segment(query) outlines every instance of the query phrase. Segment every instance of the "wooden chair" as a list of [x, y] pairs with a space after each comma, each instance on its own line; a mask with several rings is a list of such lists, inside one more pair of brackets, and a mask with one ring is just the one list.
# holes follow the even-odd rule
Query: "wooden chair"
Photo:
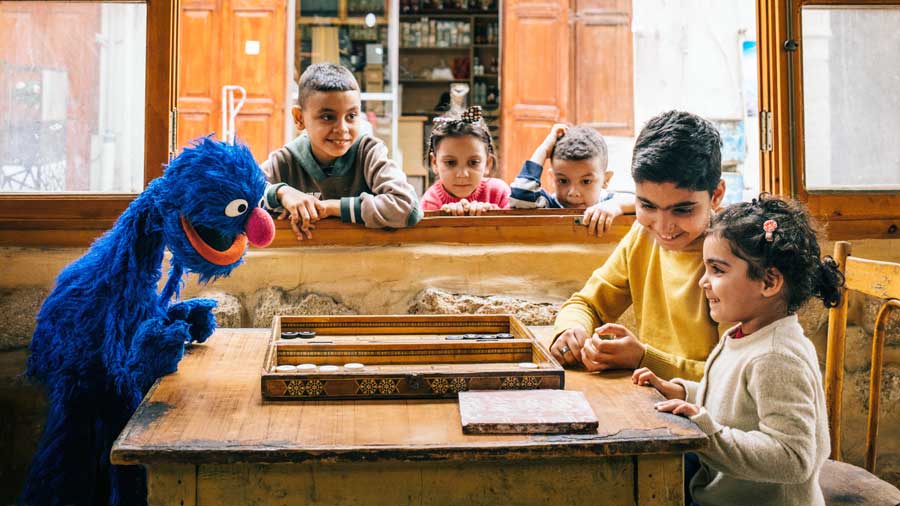
[[[836, 242], [834, 256], [845, 276], [845, 287], [840, 305], [829, 312], [825, 380], [826, 399], [830, 429], [831, 454], [832, 460], [828, 460], [822, 470], [820, 480], [827, 506], [860, 505], [878, 505], [895, 506], [900, 504], [900, 490], [890, 484], [879, 479], [873, 474], [876, 458], [876, 443], [885, 338], [885, 331], [890, 314], [900, 306], [900, 264], [872, 260], [851, 256], [851, 245], [847, 242]], [[868, 420], [866, 437], [865, 470], [852, 465], [841, 462], [841, 402], [844, 371], [844, 358], [849, 290], [876, 297], [884, 301], [877, 313], [872, 348]]]

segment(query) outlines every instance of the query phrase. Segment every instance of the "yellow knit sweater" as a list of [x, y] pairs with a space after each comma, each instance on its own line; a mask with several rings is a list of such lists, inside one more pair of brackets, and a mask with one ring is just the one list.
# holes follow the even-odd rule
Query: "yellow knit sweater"
[[629, 306], [634, 305], [637, 328], [632, 330], [647, 347], [641, 366], [648, 367], [663, 379], [678, 377], [695, 380], [702, 377], [706, 358], [718, 341], [718, 336], [728, 328], [728, 324], [717, 325], [709, 316], [708, 304], [698, 283], [704, 272], [702, 256], [702, 236], [680, 251], [665, 250], [656, 243], [651, 233], [636, 222], [604, 264], [594, 272], [583, 288], [562, 305], [555, 322], [556, 336], [567, 329], [579, 326], [592, 333], [594, 328], [605, 322], [614, 322]]

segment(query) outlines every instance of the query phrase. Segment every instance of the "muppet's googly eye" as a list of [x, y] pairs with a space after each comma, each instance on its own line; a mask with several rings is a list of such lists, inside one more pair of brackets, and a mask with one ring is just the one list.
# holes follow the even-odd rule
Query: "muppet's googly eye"
[[266, 199], [265, 194], [264, 196], [260, 198], [256, 206], [262, 209], [265, 209]]
[[247, 211], [249, 207], [249, 205], [247, 201], [243, 199], [235, 199], [228, 203], [225, 209], [225, 214], [230, 217], [235, 217], [239, 216]]

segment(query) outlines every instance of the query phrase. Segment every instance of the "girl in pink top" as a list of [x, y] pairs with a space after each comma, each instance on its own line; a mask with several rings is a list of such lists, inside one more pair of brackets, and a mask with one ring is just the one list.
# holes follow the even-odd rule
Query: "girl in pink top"
[[482, 119], [480, 106], [471, 106], [461, 116], [449, 114], [435, 119], [429, 144], [429, 158], [431, 166], [440, 179], [424, 193], [421, 201], [423, 210], [440, 210], [453, 216], [479, 215], [488, 210], [504, 209], [508, 207], [510, 188], [503, 180], [485, 176], [494, 166], [495, 158], [489, 128]]

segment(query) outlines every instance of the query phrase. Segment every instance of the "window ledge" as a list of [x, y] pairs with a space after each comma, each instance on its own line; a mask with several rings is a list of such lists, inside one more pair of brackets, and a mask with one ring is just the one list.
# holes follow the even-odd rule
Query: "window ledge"
[[[297, 241], [287, 221], [276, 221], [276, 235], [271, 247], [336, 246], [382, 246], [406, 244], [593, 244], [616, 243], [627, 233], [634, 221], [634, 216], [623, 216], [616, 220], [611, 231], [602, 237], [588, 236], [586, 227], [577, 223], [582, 211], [573, 209], [492, 211], [477, 217], [447, 217], [438, 212], [428, 212], [421, 222], [414, 227], [392, 230], [369, 229], [330, 218], [317, 223], [311, 240]], [[40, 210], [30, 211], [26, 199], [6, 196], [0, 199], [0, 247], [86, 247], [111, 227], [134, 196], [75, 196], [59, 199], [47, 199]], [[819, 216], [828, 240], [900, 239], [900, 217], [881, 219], [877, 218], [827, 217]]]
[[[573, 209], [536, 210], [509, 210], [489, 212], [482, 216], [468, 217], [443, 216], [440, 212], [427, 212], [423, 220], [414, 227], [390, 230], [369, 229], [330, 218], [317, 223], [312, 238], [298, 242], [287, 221], [276, 220], [276, 235], [271, 247], [324, 246], [374, 246], [425, 243], [466, 244], [579, 244], [614, 243], [626, 234], [634, 220], [633, 215], [618, 218], [611, 231], [602, 237], [588, 236], [586, 227], [579, 224], [582, 211]], [[102, 209], [79, 202], [77, 198], [55, 202], [40, 211], [25, 215], [14, 199], [0, 199], [0, 246], [25, 247], [85, 247], [111, 227], [132, 197], [124, 196], [120, 198], [94, 199], [102, 203]]]

